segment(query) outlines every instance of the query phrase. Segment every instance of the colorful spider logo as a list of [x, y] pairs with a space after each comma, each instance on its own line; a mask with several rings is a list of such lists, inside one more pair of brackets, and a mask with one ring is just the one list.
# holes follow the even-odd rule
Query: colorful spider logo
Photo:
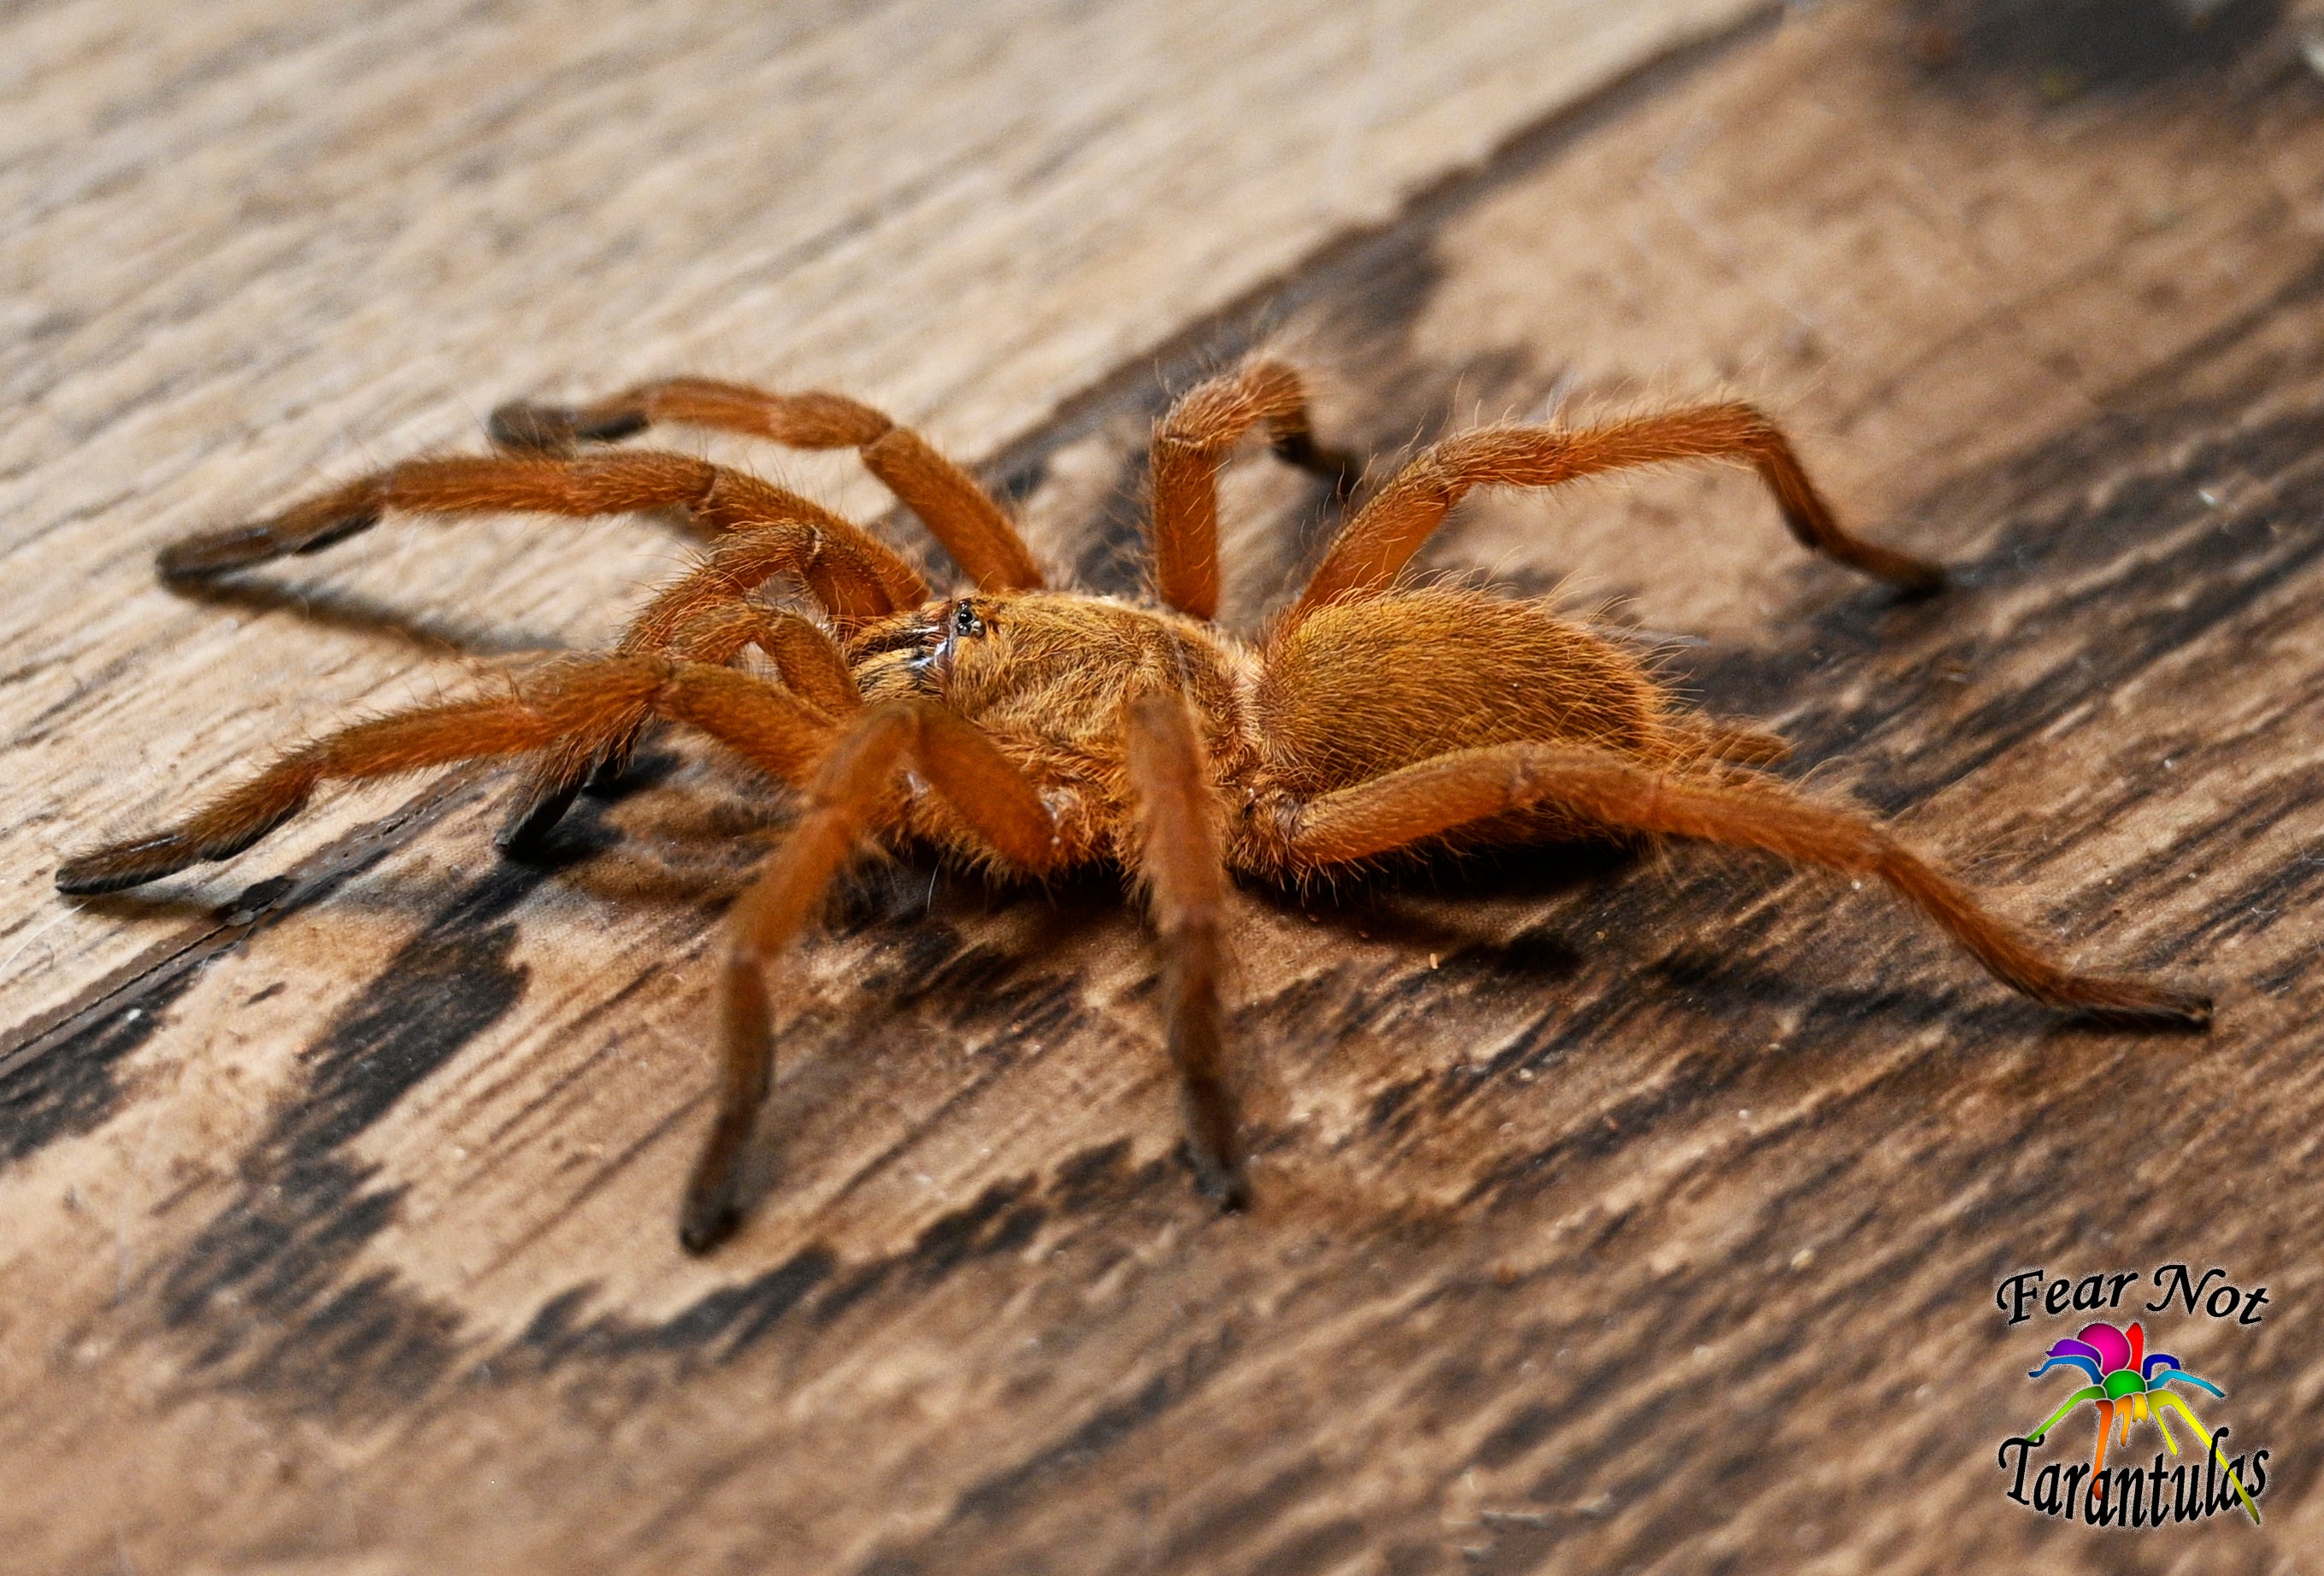
[[2231, 1465], [2219, 1458], [2215, 1440], [2180, 1396], [2163, 1387], [2175, 1381], [2190, 1384], [2224, 1399], [2223, 1390], [2184, 1369], [2175, 1357], [2164, 1352], [2145, 1353], [2143, 1326], [2135, 1322], [2123, 1331], [2103, 1322], [2087, 1325], [2076, 1338], [2058, 1341], [2029, 1378], [2038, 1378], [2061, 1364], [2080, 1368], [2094, 1383], [2073, 1393], [2048, 1419], [2027, 1436], [2031, 1445], [2040, 1446], [2048, 1430], [2084, 1401], [2095, 1402], [2098, 1409], [2098, 1428], [2092, 1471], [2094, 1479], [2103, 1477], [2110, 1433], [2126, 1444], [2133, 1420], [2153, 1422], [2173, 1457], [2180, 1452], [2163, 1415], [2166, 1406], [2175, 1407], [2235, 1487], [2255, 1524], [2260, 1520], [2254, 1499]]

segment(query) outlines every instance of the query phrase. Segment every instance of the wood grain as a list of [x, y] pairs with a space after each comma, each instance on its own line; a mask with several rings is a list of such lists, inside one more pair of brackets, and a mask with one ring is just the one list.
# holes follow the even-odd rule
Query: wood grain
[[[23, 903], [2, 1083], [8, 1557], [36, 1570], [2267, 1570], [2318, 1541], [2316, 756], [2323, 725], [2324, 103], [2234, 48], [2130, 57], [2065, 96], [2006, 7], [1940, 70], [1914, 7], [1835, 6], [1737, 37], [1517, 138], [1399, 218], [1315, 252], [1349, 207], [1296, 241], [1220, 240], [1266, 188], [1206, 187], [1194, 227], [1253, 268], [1166, 247], [1117, 266], [1043, 196], [961, 274], [789, 284], [812, 261], [770, 264], [766, 232], [703, 256], [709, 173], [782, 189], [706, 109], [692, 140], [648, 129], [687, 80], [752, 81], [728, 35], [655, 30], [610, 14], [561, 92], [489, 94], [528, 34], [510, 13], [406, 9], [367, 24], [468, 73], [476, 142], [422, 115], [362, 31], [241, 32], [181, 16], [152, 41], [64, 9], [16, 23], [168, 125], [249, 102], [252, 81], [349, 83], [339, 173], [294, 115], [233, 122], [216, 155], [316, 171], [355, 225], [364, 160], [406, 171], [367, 244], [252, 187], [191, 235], [267, 237], [329, 284], [212, 256], [172, 307], [98, 312], [131, 249], [43, 240], [99, 276], [51, 365], [87, 368], [15, 434], [8, 484], [49, 502], [13, 559]], [[460, 356], [489, 345], [501, 392], [701, 369], [849, 381], [973, 454], [1016, 501], [1044, 554], [1130, 589], [1144, 422], [1203, 368], [1264, 342], [1318, 369], [1327, 433], [1384, 454], [1478, 419], [1741, 389], [1784, 412], [1830, 490], [1877, 535], [1962, 570], [1947, 598], [1906, 604], [1801, 559], [1746, 476], [1678, 475], [1467, 505], [1428, 567], [1569, 598], [1664, 645], [1675, 680], [1715, 710], [1779, 724], [1799, 772], [1891, 814], [2076, 955], [2217, 984], [2220, 1028], [2205, 1040], [2100, 1034], [2012, 1001], [1875, 895], [1678, 852], [1648, 865], [1540, 857], [1296, 903], [1243, 894], [1233, 1033], [1259, 1131], [1261, 1208], [1220, 1220], [1174, 1156], [1175, 1114], [1134, 918], [1105, 886], [990, 896], [923, 869], [880, 868], [798, 969], [774, 1194], [733, 1247], [681, 1258], [669, 1209], [703, 1118], [699, 1037], [718, 912], [783, 808], [745, 775], [674, 742], [543, 867], [496, 862], [497, 779], [454, 778], [398, 806], [392, 795], [155, 900], [37, 897], [51, 852], [214, 781], [237, 751], [351, 703], [448, 681], [442, 647], [493, 654], [597, 637], [666, 548], [614, 525], [384, 531], [235, 607], [186, 607], [142, 584], [152, 542], [327, 465], [356, 415], [374, 454], [455, 433]], [[2188, 1257], [2272, 1287], [2254, 1329], [2178, 1330], [2184, 1357], [2229, 1374], [2238, 1435], [2279, 1445], [2264, 1525], [2098, 1535], [2006, 1504], [1993, 1445], [2030, 1421], [2025, 1331], [1999, 1321], [1994, 1283], [2035, 1264], [2078, 1273]], [[1252, 460], [1231, 476], [1229, 617], [1249, 622], [1309, 558], [1330, 522], [1310, 484]], [[1077, 350], [1056, 317], [991, 338], [930, 324], [1025, 247], [1105, 308]], [[368, 332], [358, 253], [445, 271], [444, 359]], [[790, 14], [752, 37], [798, 81], [869, 83], [863, 15]], [[1010, 31], [1021, 96], [1093, 49], [1060, 11]], [[134, 132], [76, 187], [101, 199], [138, 164]], [[752, 275], [799, 316], [741, 328]], [[949, 76], [888, 99], [938, 125]], [[637, 153], [622, 204], [575, 195]]]

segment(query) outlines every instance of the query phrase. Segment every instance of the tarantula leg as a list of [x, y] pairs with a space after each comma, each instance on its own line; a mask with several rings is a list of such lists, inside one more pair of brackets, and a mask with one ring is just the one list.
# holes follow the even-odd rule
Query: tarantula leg
[[[926, 600], [927, 585], [901, 558], [852, 523], [786, 490], [687, 456], [644, 452], [571, 459], [519, 456], [468, 456], [407, 462], [304, 502], [271, 521], [190, 539], [164, 550], [159, 563], [165, 579], [202, 578], [291, 552], [311, 552], [374, 525], [389, 508], [441, 516], [498, 509], [587, 516], [678, 504], [724, 543], [714, 561], [650, 605], [622, 646], [627, 651], [688, 656], [670, 643], [675, 626], [782, 573], [795, 576], [842, 630]], [[532, 769], [496, 842], [514, 855], [538, 851], [590, 778], [620, 769], [644, 720], [642, 713], [605, 725], [600, 737], [570, 741]], [[830, 680], [831, 662], [807, 661], [815, 681], [802, 687], [836, 714], [854, 709], [852, 685]], [[779, 665], [805, 660], [794, 633], [768, 652]]]
[[1175, 692], [1150, 692], [1135, 698], [1124, 711], [1128, 772], [1138, 808], [1138, 873], [1145, 884], [1164, 959], [1163, 985], [1168, 1047], [1180, 1076], [1190, 1153], [1202, 1190], [1228, 1211], [1248, 1208], [1250, 1195], [1233, 1093], [1226, 1074], [1220, 988], [1220, 914], [1225, 884], [1218, 801], [1206, 775], [1202, 744], [1185, 698]]
[[[927, 600], [927, 585], [907, 568], [908, 581], [890, 583], [884, 564], [863, 554], [854, 540], [803, 521], [785, 522], [738, 530], [717, 544], [709, 559], [659, 591], [625, 630], [620, 647], [630, 651], [667, 650], [685, 626], [719, 610], [740, 604], [769, 581], [783, 575], [801, 581], [843, 633], [862, 622]], [[843, 659], [830, 647], [841, 689], [853, 693]], [[787, 636], [785, 649], [800, 655], [796, 641]], [[828, 674], [832, 663], [816, 662], [817, 668]], [[770, 650], [769, 656], [783, 661], [782, 652]]]
[[[521, 698], [484, 699], [435, 706], [355, 724], [284, 756], [261, 775], [201, 808], [178, 828], [109, 846], [68, 861], [58, 871], [56, 885], [66, 893], [88, 894], [121, 889], [241, 853], [300, 812], [322, 781], [390, 776], [459, 760], [522, 753], [549, 744], [587, 714], [566, 695], [554, 693], [530, 704]], [[659, 678], [641, 672], [600, 675], [589, 702], [602, 705], [607, 679], [619, 698], [650, 692]]]
[[1478, 485], [1550, 486], [1609, 470], [1698, 458], [1729, 458], [1751, 464], [1774, 493], [1787, 525], [1803, 545], [1876, 577], [1921, 594], [1941, 588], [1946, 576], [1940, 567], [1861, 539], [1841, 526], [1779, 429], [1752, 405], [1733, 403], [1687, 408], [1582, 431], [1515, 426], [1480, 429], [1437, 443], [1411, 461], [1376, 493], [1337, 539], [1292, 612], [1291, 622], [1328, 604], [1381, 590], [1392, 581], [1462, 496]]
[[376, 477], [367, 477], [302, 502], [267, 520], [192, 536], [165, 547], [157, 556], [158, 572], [166, 582], [198, 581], [279, 557], [314, 553], [374, 527], [384, 513]]
[[1235, 373], [1204, 382], [1180, 398], [1156, 428], [1150, 451], [1153, 499], [1153, 536], [1157, 594], [1166, 604], [1206, 621], [1215, 616], [1221, 589], [1217, 551], [1217, 475], [1226, 456], [1254, 425], [1265, 422], [1272, 452], [1280, 459], [1327, 479], [1340, 498], [1351, 494], [1361, 475], [1361, 462], [1351, 455], [1318, 446], [1312, 433], [1304, 387], [1297, 373], [1281, 364], [1262, 360], [1248, 363]]
[[493, 840], [495, 847], [512, 859], [530, 860], [547, 855], [553, 833], [583, 793], [611, 797], [652, 715], [650, 710], [623, 714], [557, 743], [536, 756], [523, 776]]
[[899, 771], [908, 766], [932, 786], [1005, 861], [1033, 873], [1049, 869], [1057, 858], [1053, 822], [1032, 781], [971, 723], [934, 702], [890, 702], [865, 712], [842, 734], [806, 786], [801, 816], [734, 910], [718, 994], [719, 1096], [712, 1130], [687, 1182], [680, 1219], [680, 1241], [689, 1251], [705, 1252], [728, 1237], [742, 1217], [742, 1164], [759, 1110], [772, 1084], [774, 1046], [767, 972], [801, 932], [863, 835], [894, 814], [892, 797]]
[[[619, 649], [624, 652], [709, 664], [729, 664], [754, 645], [775, 664], [785, 687], [831, 718], [844, 718], [862, 707], [841, 650], [830, 635], [797, 613], [761, 607], [749, 594], [779, 570], [788, 569], [805, 579], [827, 606], [877, 586], [861, 572], [848, 568], [844, 558], [816, 561], [813, 531], [789, 527], [735, 533], [713, 559], [659, 594], [625, 633]], [[583, 791], [606, 791], [629, 760], [650, 715], [646, 709], [605, 718], [603, 727], [563, 741], [536, 760], [516, 795], [495, 843], [513, 858], [541, 854], [553, 830]]]
[[2201, 1029], [2209, 1027], [2210, 998], [2126, 979], [2074, 973], [2048, 957], [2032, 941], [1980, 906], [1966, 889], [1860, 814], [1810, 801], [1771, 779], [1748, 785], [1662, 776], [1609, 751], [1583, 747], [1515, 743], [1454, 751], [1317, 798], [1292, 811], [1282, 854], [1295, 871], [1357, 860], [1431, 839], [1454, 827], [1517, 809], [1552, 803], [1613, 830], [1675, 836], [1759, 850], [1793, 862], [1878, 879], [1934, 921], [2001, 981], [2037, 1001], [2126, 1025]]
[[440, 516], [503, 510], [583, 516], [699, 504], [708, 498], [718, 478], [715, 466], [685, 456], [641, 453], [582, 461], [524, 456], [449, 456], [406, 461], [293, 505], [270, 520], [187, 539], [162, 550], [158, 564], [165, 579], [198, 578], [294, 553], [312, 552], [374, 526], [390, 509]]
[[645, 431], [651, 423], [641, 410], [611, 405], [588, 409], [512, 402], [494, 409], [487, 421], [487, 436], [495, 446], [521, 451], [563, 456], [572, 454], [581, 443], [613, 443]]
[[298, 814], [325, 781], [374, 779], [467, 760], [531, 753], [645, 710], [699, 727], [748, 760], [784, 780], [797, 781], [820, 755], [833, 729], [828, 718], [788, 693], [728, 668], [618, 656], [562, 662], [522, 682], [516, 695], [423, 707], [354, 724], [286, 754], [257, 777], [202, 806], [177, 828], [106, 846], [64, 862], [55, 879], [60, 891], [89, 895], [122, 889], [241, 853]]
[[[693, 610], [659, 650], [661, 654], [684, 661], [724, 665], [736, 660], [746, 650], [758, 649], [775, 667], [785, 687], [832, 717], [844, 718], [863, 708], [840, 646], [824, 629], [796, 613], [761, 605], [742, 593]], [[625, 637], [622, 649], [645, 654], [647, 648]]]
[[595, 763], [585, 763], [585, 770], [577, 774], [545, 770], [528, 775], [493, 840], [494, 845], [511, 858], [521, 861], [537, 859], [548, 853], [549, 837], [587, 787], [595, 769]]
[[769, 438], [788, 447], [810, 449], [857, 448], [864, 465], [922, 521], [968, 576], [983, 590], [1038, 589], [1045, 583], [1028, 548], [1001, 508], [972, 476], [909, 429], [899, 426], [881, 411], [844, 396], [818, 392], [785, 394], [709, 379], [679, 377], [642, 384], [601, 401], [573, 408], [514, 402], [493, 412], [488, 428], [494, 442], [513, 447], [559, 449], [577, 441], [622, 438], [658, 424], [686, 424]]
[[699, 529], [715, 537], [749, 528], [791, 527], [816, 534], [826, 557], [845, 558], [877, 588], [834, 609], [835, 615], [876, 616], [927, 600], [927, 585], [900, 558], [862, 529], [805, 498], [748, 475], [687, 456], [636, 450], [575, 458], [520, 455], [442, 457], [408, 461], [303, 502], [269, 520], [189, 538], [163, 549], [157, 563], [165, 580], [200, 579], [290, 554], [312, 552], [374, 526], [389, 510], [442, 517], [491, 512], [532, 512], [582, 517], [674, 507], [685, 508]]

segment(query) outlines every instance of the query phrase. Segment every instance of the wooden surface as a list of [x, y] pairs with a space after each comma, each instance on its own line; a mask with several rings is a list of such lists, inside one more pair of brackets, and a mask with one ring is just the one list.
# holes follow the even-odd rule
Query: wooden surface
[[[2319, 1358], [2319, 742], [2324, 731], [2324, 91], [2227, 25], [2202, 47], [2082, 55], [2036, 7], [1855, 5], [1766, 23], [1745, 5], [1329, 9], [998, 8], [976, 29], [904, 8], [785, 7], [779, 22], [425, 5], [301, 25], [230, 5], [152, 15], [70, 5], [12, 17], [5, 182], [14, 420], [5, 434], [10, 800], [0, 1048], [0, 1564], [37, 1571], [568, 1571], [2281, 1570], [2324, 1539]], [[1174, 388], [1261, 342], [1318, 369], [1326, 430], [1382, 454], [1471, 421], [1741, 389], [1784, 412], [1831, 491], [1877, 536], [1961, 567], [1955, 593], [1907, 605], [1796, 554], [1746, 476], [1693, 474], [1471, 503], [1427, 559], [1647, 631], [1692, 696], [1786, 732], [1806, 780], [1874, 804], [2078, 956], [2216, 984], [2222, 1019], [2208, 1040], [2094, 1033], [2013, 1000], [1874, 894], [1691, 854], [1460, 867], [1304, 907], [1260, 891], [1238, 902], [1233, 1023], [1259, 1139], [1258, 1212], [1220, 1221], [1187, 1184], [1139, 926], [1102, 884], [1006, 899], [908, 866], [869, 871], [801, 965], [770, 1128], [784, 1135], [778, 1191], [728, 1250], [684, 1259], [670, 1213], [706, 1104], [700, 1028], [720, 908], [784, 814], [747, 774], [675, 742], [636, 792], [583, 816], [548, 867], [493, 859], [499, 780], [483, 774], [349, 797], [242, 860], [153, 894], [68, 906], [45, 886], [58, 852], [166, 814], [272, 739], [603, 635], [679, 550], [649, 522], [398, 524], [206, 606], [152, 586], [152, 547], [388, 456], [468, 438], [490, 403], [680, 369], [848, 386], [918, 419], [1007, 488], [1044, 556], [1105, 588], [1130, 588], [1143, 427]], [[2230, 1371], [2238, 1436], [2276, 1443], [2266, 1522], [2098, 1536], [2002, 1501], [1993, 1446], [2028, 1423], [2027, 1339], [1992, 1311], [2000, 1276], [2186, 1258], [2272, 1288], [2261, 1327], [2184, 1330], [2182, 1356]], [[1255, 621], [1325, 526], [1311, 486], [1255, 457], [1230, 478], [1231, 619]], [[857, 510], [878, 502], [845, 469], [757, 456]]]

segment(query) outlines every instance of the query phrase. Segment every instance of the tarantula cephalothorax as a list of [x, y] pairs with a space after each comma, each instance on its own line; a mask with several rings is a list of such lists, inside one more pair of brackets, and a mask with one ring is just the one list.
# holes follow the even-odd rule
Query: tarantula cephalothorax
[[[1780, 740], [1683, 711], [1631, 654], [1538, 606], [1460, 590], [1399, 588], [1399, 573], [1457, 500], [1476, 485], [1545, 486], [1618, 467], [1716, 456], [1753, 465], [1804, 545], [1904, 588], [1936, 589], [1941, 570], [1853, 536], [1836, 521], [1779, 432], [1748, 405], [1695, 406], [1584, 430], [1498, 426], [1436, 443], [1370, 495], [1294, 604], [1254, 643], [1217, 628], [1216, 472], [1239, 438], [1263, 425], [1275, 454], [1351, 492], [1358, 465], [1314, 442], [1299, 377], [1282, 364], [1258, 360], [1179, 399], [1152, 438], [1154, 604], [1047, 589], [1028, 550], [983, 490], [915, 434], [850, 399], [677, 378], [582, 408], [512, 405], [493, 417], [495, 456], [410, 460], [308, 501], [267, 521], [187, 539], [161, 555], [165, 577], [192, 580], [340, 540], [393, 510], [438, 515], [503, 510], [581, 515], [681, 506], [715, 544], [706, 562], [653, 597], [612, 651], [549, 663], [505, 693], [364, 720], [293, 751], [170, 831], [112, 844], [66, 862], [57, 881], [69, 894], [120, 889], [242, 851], [299, 811], [318, 786], [490, 757], [530, 758], [503, 847], [536, 843], [594, 775], [617, 770], [650, 720], [688, 724], [801, 793], [798, 820], [736, 908], [718, 990], [719, 1109], [681, 1207], [684, 1245], [706, 1250], [739, 1221], [741, 1161], [770, 1082], [774, 1018], [766, 977], [863, 838], [938, 849], [1000, 874], [1036, 878], [1099, 862], [1144, 889], [1162, 948], [1167, 1045], [1180, 1072], [1192, 1163], [1202, 1188], [1229, 1208], [1248, 1202], [1242, 1147], [1221, 1050], [1219, 915], [1228, 871], [1283, 882], [1402, 852], [1585, 837], [1691, 837], [1886, 881], [2008, 984], [2041, 1001], [2117, 1020], [2201, 1028], [2205, 997], [2069, 971], [1860, 812], [1807, 797], [1758, 769], [1785, 753]], [[671, 452], [576, 452], [659, 422], [717, 428], [807, 447], [853, 447], [944, 545], [977, 589], [934, 601], [920, 575], [864, 529], [752, 476]], [[802, 587], [819, 619], [761, 600], [778, 576]], [[755, 646], [780, 681], [733, 666]]]

